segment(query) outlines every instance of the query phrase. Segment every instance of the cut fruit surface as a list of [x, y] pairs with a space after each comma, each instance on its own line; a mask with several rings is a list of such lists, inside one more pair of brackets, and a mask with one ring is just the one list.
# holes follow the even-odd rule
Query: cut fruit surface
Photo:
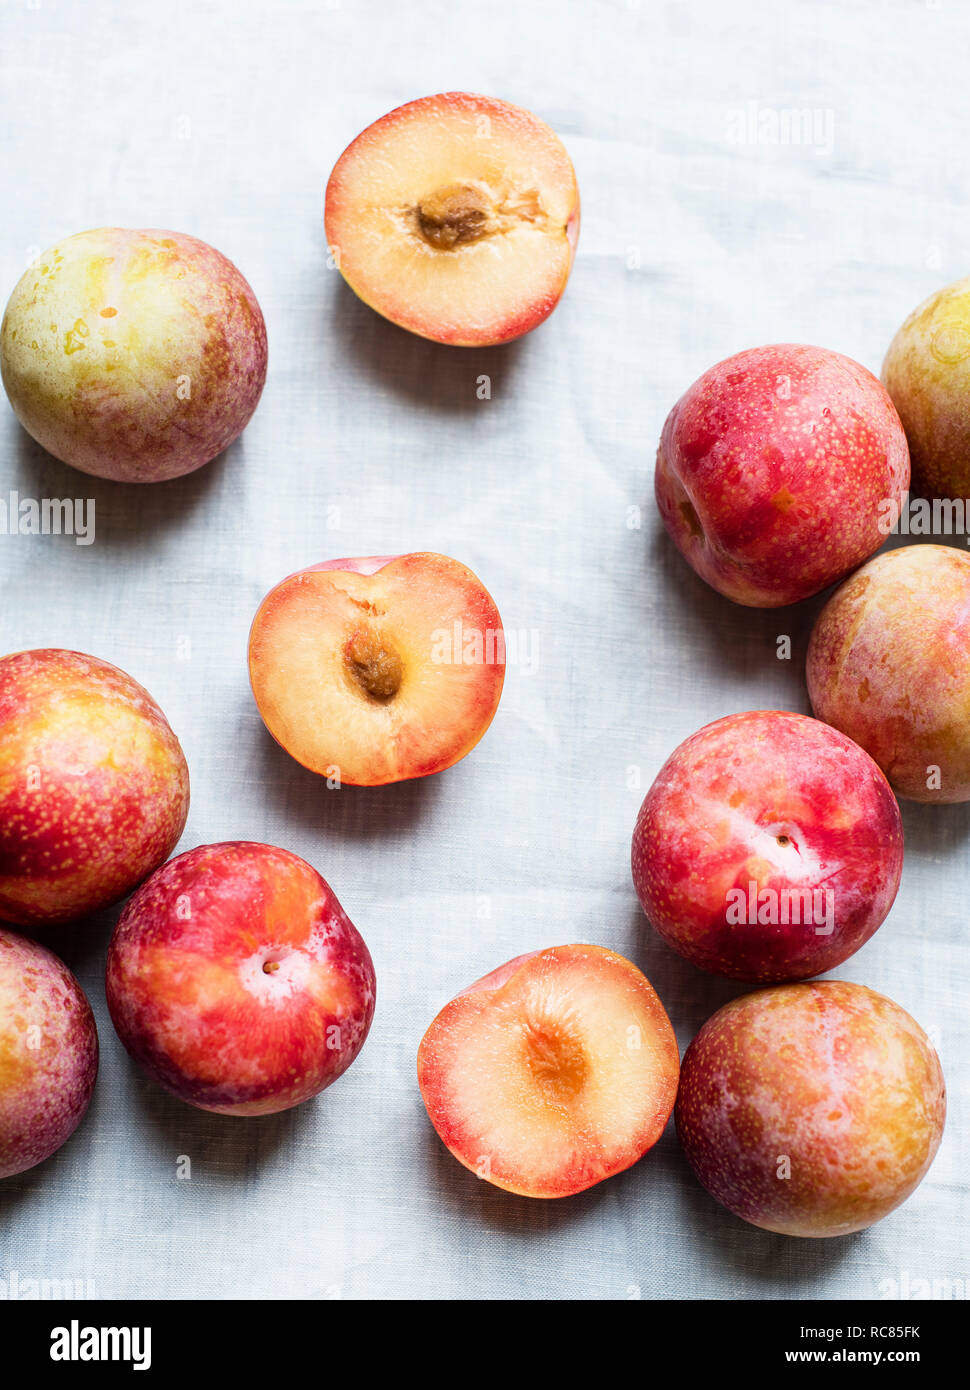
[[419, 1086], [432, 1124], [453, 1155], [475, 1174], [508, 1191], [541, 1199], [573, 1195], [632, 1165], [657, 1141], [673, 1109], [680, 1069], [676, 1039], [662, 1004], [643, 974], [627, 959], [598, 946], [569, 944], [517, 958], [458, 995], [439, 1014], [423, 1038], [418, 1055]]
[[330, 176], [326, 199], [326, 235], [331, 252], [346, 281], [365, 302], [387, 318], [417, 334], [444, 343], [467, 346], [497, 344], [523, 335], [544, 320], [557, 304], [569, 276], [579, 230], [579, 196], [571, 160], [555, 133], [528, 111], [500, 100], [464, 93], [446, 93], [406, 103], [369, 126], [343, 153]]
[[448, 557], [432, 553], [332, 561], [294, 574], [273, 589], [257, 611], [250, 638], [249, 662], [253, 694], [268, 730], [293, 757], [313, 771], [352, 785], [378, 785], [426, 775], [448, 768], [468, 753], [483, 735], [496, 712], [504, 680], [505, 650], [501, 619], [491, 596], [470, 569]]

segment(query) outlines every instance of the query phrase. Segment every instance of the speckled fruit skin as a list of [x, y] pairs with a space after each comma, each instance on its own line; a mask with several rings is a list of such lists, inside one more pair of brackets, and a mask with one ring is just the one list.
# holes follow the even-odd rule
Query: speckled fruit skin
[[[900, 811], [887, 781], [874, 761], [848, 738], [815, 719], [783, 711], [754, 711], [721, 718], [691, 736], [668, 758], [644, 800], [634, 830], [632, 854], [633, 881], [646, 915], [668, 944], [696, 966], [727, 977], [763, 983], [804, 978], [833, 969], [860, 948], [885, 920], [897, 893], [904, 859]], [[820, 896], [799, 900], [797, 913], [787, 898], [789, 923], [780, 920], [784, 894], [809, 889]], [[740, 913], [730, 891], [739, 889], [746, 902]]]
[[133, 1058], [167, 1091], [202, 1110], [237, 1116], [271, 1114], [303, 1103], [330, 1085], [351, 1065], [363, 1045], [373, 1017], [376, 987], [374, 969], [367, 947], [325, 881], [309, 864], [288, 851], [254, 842], [229, 842], [199, 847], [168, 862], [135, 894], [119, 921], [108, 951], [106, 985], [108, 1006], [118, 1035]]
[[92, 1010], [74, 975], [58, 957], [37, 943], [0, 928], [0, 1179], [21, 1173], [42, 1162], [62, 1146], [78, 1126], [89, 1105], [98, 1069], [98, 1039]]
[[26, 271], [11, 294], [0, 330], [0, 371], [11, 404], [25, 430], [54, 456], [88, 474], [125, 482], [146, 483], [171, 479], [198, 469], [225, 449], [243, 431], [258, 403], [267, 373], [266, 325], [253, 291], [235, 266], [211, 246], [191, 236], [163, 230], [132, 230], [108, 227], [72, 235], [43, 253]]
[[673, 408], [663, 428], [655, 472], [655, 494], [663, 522], [681, 553], [704, 580], [726, 597], [750, 607], [775, 607], [800, 601], [838, 581], [877, 550], [886, 537], [880, 527], [888, 498], [899, 503], [911, 479], [906, 439], [891, 400], [877, 378], [852, 359], [815, 346], [784, 344], [746, 350], [705, 371]]
[[806, 655], [808, 691], [815, 714], [859, 743], [880, 765], [897, 794], [915, 801], [949, 803], [970, 800], [970, 556], [951, 547], [916, 545], [891, 550], [869, 562], [838, 589], [818, 616]]
[[678, 1137], [691, 1167], [708, 1192], [737, 1216], [766, 1230], [801, 1237], [831, 1237], [858, 1231], [885, 1217], [912, 1193], [928, 1171], [942, 1138], [946, 1105], [944, 1080], [937, 1056], [923, 1030], [901, 1006], [863, 986], [840, 980], [776, 986], [731, 1001], [704, 1025], [685, 1053], [675, 1114]]
[[882, 378], [904, 425], [911, 455], [914, 492], [930, 497], [970, 498], [970, 413], [966, 407], [970, 396], [970, 276], [941, 289], [924, 301], [903, 323], [891, 343], [882, 368]]
[[62, 649], [39, 649], [0, 657], [0, 920], [30, 928], [87, 915], [122, 898], [171, 853], [184, 828], [189, 806], [189, 775], [183, 752], [163, 713], [147, 691], [126, 673], [98, 658]]

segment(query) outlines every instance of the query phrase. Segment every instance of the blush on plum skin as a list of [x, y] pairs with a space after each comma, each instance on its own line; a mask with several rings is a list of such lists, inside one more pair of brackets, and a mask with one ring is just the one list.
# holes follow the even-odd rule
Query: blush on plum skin
[[883, 363], [882, 378], [902, 420], [911, 453], [914, 491], [926, 497], [965, 498], [970, 494], [970, 420], [966, 406], [970, 384], [970, 278], [963, 278], [935, 292], [911, 313], [894, 336]]
[[74, 975], [56, 955], [37, 943], [0, 928], [0, 1179], [21, 1173], [44, 1161], [65, 1143], [80, 1123], [89, 1105], [98, 1070], [98, 1038], [92, 1010]]
[[763, 983], [804, 978], [833, 969], [861, 947], [885, 920], [898, 891], [903, 859], [902, 823], [898, 806], [881, 770], [859, 746], [820, 721], [784, 711], [752, 711], [720, 719], [693, 734], [668, 758], [642, 804], [633, 837], [632, 864], [635, 887], [646, 915], [668, 944], [698, 967], [727, 977]]
[[127, 894], [171, 853], [184, 828], [189, 806], [189, 776], [183, 752], [162, 711], [146, 690], [126, 673], [99, 658], [61, 649], [39, 649], [0, 657], [0, 920], [28, 927], [72, 920], [111, 904]]
[[656, 498], [663, 522], [684, 558], [707, 583], [735, 602], [757, 608], [795, 603], [838, 581], [877, 550], [886, 537], [880, 526], [888, 498], [899, 504], [909, 483], [910, 469], [906, 438], [892, 401], [880, 382], [860, 364], [838, 353], [806, 345], [784, 344], [745, 350], [712, 367], [695, 382], [672, 409], [663, 428], [655, 474]]
[[884, 1218], [914, 1191], [930, 1167], [942, 1138], [946, 1106], [945, 1085], [938, 1058], [923, 1030], [901, 1006], [866, 987], [843, 981], [816, 981], [764, 989], [729, 1002], [704, 1025], [685, 1053], [675, 1113], [678, 1138], [695, 1175], [711, 1195], [736, 1215], [760, 1228], [787, 1235], [818, 1238], [850, 1234]]
[[199, 847], [168, 862], [145, 883], [123, 912], [109, 947], [106, 982], [108, 1006], [116, 1031], [132, 1057], [165, 1089], [197, 1108], [229, 1115], [267, 1115], [299, 1105], [327, 1087], [352, 1064], [364, 1042], [374, 1014], [375, 975], [368, 949], [327, 883], [308, 863], [288, 851], [254, 842], [230, 842]]

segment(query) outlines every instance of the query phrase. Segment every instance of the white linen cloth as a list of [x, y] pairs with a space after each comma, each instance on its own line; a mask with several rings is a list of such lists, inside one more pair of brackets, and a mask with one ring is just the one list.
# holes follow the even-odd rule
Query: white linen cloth
[[[967, 807], [905, 807], [906, 861], [898, 903], [877, 936], [837, 974], [887, 992], [933, 1032], [950, 1086], [950, 1128], [929, 1178], [904, 1208], [867, 1233], [833, 1242], [783, 1239], [742, 1224], [707, 1197], [683, 1162], [672, 1129], [638, 1167], [572, 1200], [548, 1203], [505, 1195], [463, 1170], [432, 1133], [415, 1083], [415, 1048], [432, 1017], [461, 987], [527, 949], [574, 941], [600, 942], [637, 960], [664, 999], [682, 1043], [738, 988], [699, 973], [668, 951], [642, 919], [630, 880], [628, 843], [641, 798], [664, 758], [687, 734], [719, 715], [761, 706], [808, 711], [801, 662], [815, 603], [771, 614], [734, 607], [696, 580], [660, 530], [652, 501], [652, 458], [667, 409], [706, 366], [748, 345], [795, 339], [843, 350], [876, 371], [898, 322], [935, 287], [966, 273], [969, 10], [957, 4], [807, 0], [727, 6], [716, 0], [447, 0], [172, 1], [163, 7], [120, 0], [12, 0], [0, 10], [0, 149], [6, 174], [0, 276], [4, 297], [35, 252], [75, 231], [104, 224], [172, 228], [200, 236], [234, 259], [255, 289], [268, 321], [271, 372], [261, 405], [241, 441], [199, 474], [166, 486], [129, 488], [86, 478], [43, 454], [0, 401], [0, 496], [95, 498], [96, 541], [80, 547], [68, 536], [0, 535], [0, 650], [65, 645], [114, 661], [149, 687], [183, 740], [194, 796], [182, 847], [229, 838], [268, 840], [303, 854], [330, 882], [373, 952], [378, 978], [377, 1020], [359, 1060], [325, 1096], [291, 1113], [256, 1121], [207, 1116], [167, 1096], [129, 1064], [103, 1005], [103, 955], [115, 913], [47, 935], [81, 977], [98, 1017], [104, 1061], [85, 1125], [50, 1163], [0, 1185], [0, 1280], [82, 1279], [101, 1297], [833, 1298], [912, 1292], [918, 1279], [969, 1279]], [[561, 307], [533, 336], [503, 350], [449, 350], [404, 334], [358, 302], [326, 263], [322, 215], [326, 176], [343, 147], [372, 120], [405, 100], [448, 88], [487, 92], [528, 106], [559, 131], [576, 165], [584, 205], [578, 259]], [[470, 564], [493, 593], [507, 627], [531, 635], [537, 660], [510, 670], [499, 714], [481, 745], [455, 769], [430, 780], [381, 789], [328, 791], [266, 735], [248, 689], [245, 641], [259, 599], [285, 574], [328, 557], [437, 549]], [[778, 634], [792, 634], [794, 658], [776, 659]]]

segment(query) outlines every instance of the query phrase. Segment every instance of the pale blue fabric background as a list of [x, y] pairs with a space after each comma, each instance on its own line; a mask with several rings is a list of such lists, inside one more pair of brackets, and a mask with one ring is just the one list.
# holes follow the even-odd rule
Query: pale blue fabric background
[[[325, 874], [370, 945], [378, 973], [378, 1017], [360, 1060], [325, 1097], [283, 1117], [246, 1121], [209, 1117], [170, 1099], [130, 1067], [103, 1007], [102, 959], [114, 914], [50, 936], [89, 990], [100, 1024], [104, 1066], [85, 1126], [53, 1161], [0, 1187], [0, 1278], [90, 1278], [99, 1296], [588, 1297], [873, 1297], [902, 1279], [969, 1279], [967, 838], [970, 808], [906, 807], [907, 861], [897, 906], [877, 937], [838, 974], [880, 988], [910, 1009], [938, 1041], [950, 1087], [950, 1129], [928, 1181], [904, 1208], [866, 1235], [830, 1242], [789, 1241], [745, 1226], [713, 1204], [684, 1166], [672, 1130], [638, 1168], [570, 1202], [532, 1204], [481, 1184], [442, 1150], [426, 1119], [413, 1075], [416, 1045], [434, 1014], [458, 989], [521, 951], [578, 939], [607, 944], [639, 961], [670, 1010], [682, 1044], [734, 989], [682, 964], [644, 927], [629, 878], [629, 836], [642, 795], [666, 754], [695, 727], [739, 708], [807, 708], [800, 662], [815, 604], [775, 614], [736, 609], [697, 582], [659, 532], [650, 493], [653, 453], [666, 410], [704, 367], [742, 347], [792, 338], [842, 349], [876, 370], [897, 323], [926, 293], [969, 270], [966, 149], [970, 12], [955, 1], [747, 3], [598, 0], [257, 3], [6, 0], [0, 18], [3, 190], [0, 286], [5, 297], [32, 255], [70, 232], [108, 223], [187, 230], [234, 258], [256, 289], [269, 324], [271, 373], [261, 407], [241, 443], [186, 481], [139, 491], [86, 479], [42, 454], [0, 401], [0, 493], [96, 498], [97, 542], [0, 535], [0, 650], [63, 644], [114, 660], [151, 689], [182, 739], [192, 771], [193, 805], [182, 847], [227, 838], [268, 839], [303, 854]], [[326, 265], [321, 206], [334, 158], [366, 124], [405, 99], [449, 88], [488, 92], [530, 106], [560, 132], [576, 163], [585, 212], [576, 268], [560, 310], [533, 336], [503, 351], [448, 351], [401, 333], [359, 304]], [[247, 689], [246, 632], [260, 597], [285, 573], [328, 557], [426, 548], [454, 554], [482, 575], [510, 628], [538, 633], [538, 670], [511, 669], [498, 719], [474, 755], [436, 780], [379, 790], [329, 792], [268, 740]], [[752, 144], [750, 116], [796, 108], [816, 113], [814, 146]], [[794, 660], [776, 660], [777, 634], [793, 635]], [[192, 1180], [176, 1179], [178, 1155], [192, 1158]], [[475, 397], [480, 374], [492, 377], [491, 401]]]

